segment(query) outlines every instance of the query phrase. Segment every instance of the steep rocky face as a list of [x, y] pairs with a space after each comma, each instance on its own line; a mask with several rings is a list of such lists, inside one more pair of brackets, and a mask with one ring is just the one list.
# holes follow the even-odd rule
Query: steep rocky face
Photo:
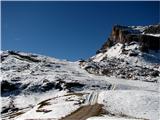
[[125, 26], [115, 25], [112, 30], [110, 37], [108, 39], [103, 45], [101, 49], [97, 51], [97, 53], [101, 52], [105, 52], [108, 49], [114, 45], [118, 43], [122, 43], [124, 45], [129, 44], [134, 41], [134, 42], [138, 42], [140, 46], [140, 50], [143, 52], [148, 52], [150, 50], [159, 50], [160, 48], [160, 38], [156, 36], [150, 34], [159, 34], [160, 32], [160, 25], [156, 25], [143, 27], [131, 27]]

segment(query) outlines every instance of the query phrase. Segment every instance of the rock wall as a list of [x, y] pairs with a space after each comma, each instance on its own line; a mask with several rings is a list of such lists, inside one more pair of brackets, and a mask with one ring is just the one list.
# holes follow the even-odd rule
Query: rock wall
[[[149, 50], [160, 50], [160, 37], [151, 36], [146, 34], [141, 34], [143, 33], [139, 30], [133, 29], [132, 27], [128, 27], [117, 25], [115, 25], [112, 29], [111, 35], [110, 36], [106, 42], [102, 45], [101, 49], [97, 51], [97, 53], [101, 52], [105, 52], [107, 49], [111, 47], [117, 43], [128, 44], [134, 41], [139, 43], [141, 47], [140, 48], [141, 51], [143, 52], [147, 52]], [[146, 28], [144, 31], [144, 33], [153, 33], [151, 34], [156, 33], [156, 34], [159, 33], [160, 35], [160, 25], [156, 25], [156, 27], [151, 26]]]

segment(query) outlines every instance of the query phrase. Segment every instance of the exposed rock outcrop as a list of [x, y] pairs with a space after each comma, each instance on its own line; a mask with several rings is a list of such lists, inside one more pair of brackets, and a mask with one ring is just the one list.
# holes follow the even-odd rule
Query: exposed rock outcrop
[[125, 44], [129, 44], [134, 41], [139, 43], [140, 45], [140, 50], [143, 52], [148, 52], [148, 50], [159, 50], [160, 48], [160, 38], [155, 36], [149, 35], [150, 34], [159, 34], [160, 32], [160, 25], [155, 25], [147, 27], [138, 27], [140, 28], [135, 27], [131, 27], [125, 26], [115, 25], [112, 30], [111, 34], [107, 41], [104, 43], [101, 49], [97, 51], [97, 53], [101, 52], [105, 52], [108, 49], [114, 45], [118, 43], [121, 43], [125, 45]]

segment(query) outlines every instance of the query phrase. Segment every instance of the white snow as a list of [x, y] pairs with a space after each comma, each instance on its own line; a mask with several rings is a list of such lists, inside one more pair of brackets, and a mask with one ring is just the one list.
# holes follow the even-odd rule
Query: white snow
[[69, 96], [60, 96], [56, 98], [57, 97], [49, 98], [51, 99], [46, 99], [47, 101], [47, 105], [45, 105], [41, 107], [39, 106], [41, 105], [36, 105], [34, 108], [17, 118], [16, 119], [16, 120], [33, 119], [59, 119], [66, 116], [67, 115], [76, 110], [80, 107], [78, 104], [76, 104], [80, 99], [80, 97], [73, 95]]
[[145, 34], [147, 35], [156, 37], [160, 37], [160, 34]]
[[141, 32], [141, 33], [147, 28], [149, 27], [147, 26], [132, 26], [130, 27], [134, 30], [137, 30]]
[[[114, 117], [108, 116], [105, 116], [101, 117], [91, 117], [86, 120], [136, 120], [138, 119], [133, 119], [120, 117]], [[139, 119], [137, 120], [141, 120], [143, 119]]]
[[[123, 54], [122, 52], [122, 46], [124, 46], [120, 43], [117, 43], [117, 44], [113, 46], [104, 53], [100, 53], [92, 57], [92, 60], [95, 62], [102, 64], [104, 64], [103, 59], [114, 59], [114, 58], [118, 59], [122, 59], [130, 64], [134, 66], [140, 66], [149, 68], [154, 69], [155, 69], [155, 66], [160, 63], [160, 51], [156, 51], [150, 50], [149, 53], [144, 53], [140, 52], [138, 43], [134, 42], [133, 45], [131, 42], [130, 44], [125, 46], [123, 49], [127, 50], [128, 52], [128, 54]], [[138, 54], [136, 57], [132, 56], [129, 56], [130, 52], [131, 53], [134, 52]], [[155, 64], [156, 63], [158, 64]]]
[[66, 91], [61, 91], [60, 93], [57, 89], [57, 91], [49, 91], [42, 94], [44, 95], [42, 95], [39, 93], [37, 93], [29, 95], [22, 94], [18, 95], [14, 101], [14, 104], [17, 106], [15, 107], [21, 108], [25, 108], [29, 106], [33, 106], [40, 102], [50, 98], [61, 96], [66, 94]]
[[[79, 66], [79, 62], [73, 62], [63, 61], [53, 58], [42, 56], [37, 56], [36, 59], [40, 59], [46, 62], [36, 63], [30, 62], [17, 58], [17, 56], [13, 56], [9, 55], [3, 62], [2, 67], [4, 69], [1, 73], [3, 77], [3, 80], [13, 83], [21, 83], [20, 87], [21, 93], [17, 95], [12, 94], [7, 96], [2, 96], [2, 107], [8, 107], [12, 101], [15, 107], [21, 109], [25, 109], [23, 114], [14, 118], [5, 118], [6, 120], [9, 119], [21, 120], [28, 119], [45, 119], [49, 118], [58, 119], [66, 116], [70, 114], [76, 110], [81, 106], [79, 102], [86, 98], [85, 104], [94, 104], [98, 101], [98, 103], [103, 104], [106, 110], [117, 114], [122, 113], [130, 116], [137, 117], [149, 118], [153, 120], [157, 117], [157, 113], [158, 109], [156, 107], [158, 104], [158, 83], [153, 83], [138, 81], [140, 80], [135, 81], [122, 79], [118, 79], [114, 77], [98, 76], [99, 75], [90, 74]], [[89, 93], [90, 96], [86, 97], [71, 95], [67, 96], [68, 92], [62, 84], [62, 86], [64, 89], [60, 91], [54, 88], [48, 91], [43, 92], [39, 91], [28, 91], [32, 88], [36, 90], [40, 89], [33, 86], [38, 85], [42, 87], [45, 86], [46, 82], [57, 82], [57, 80], [61, 80], [64, 82], [76, 82], [86, 85], [82, 88], [73, 88], [74, 92], [79, 92], [84, 94]], [[114, 46], [107, 54], [109, 53], [109, 57], [120, 56], [122, 44], [117, 44], [115, 49]], [[89, 118], [89, 120], [96, 119], [100, 120], [107, 119], [114, 119], [114, 117], [110, 116], [103, 116], [105, 117]], [[46, 100], [48, 105], [44, 105], [41, 109], [39, 103]], [[99, 61], [104, 57], [101, 53], [96, 59]], [[116, 117], [115, 120], [127, 120], [127, 118]], [[28, 85], [26, 89], [21, 88], [24, 85]], [[108, 85], [112, 85], [111, 90], [107, 88]], [[89, 99], [87, 103], [87, 98], [92, 98], [91, 101]], [[97, 85], [100, 87], [92, 87]], [[30, 67], [27, 68], [28, 63]], [[133, 102], [135, 104], [130, 104]], [[150, 116], [152, 114], [155, 116]], [[27, 109], [25, 108], [30, 107]]]
[[159, 104], [159, 93], [155, 92], [138, 90], [118, 90], [116, 91], [110, 91], [102, 92], [99, 94], [98, 103], [103, 104], [105, 109], [110, 112], [110, 113], [115, 114], [122, 116], [124, 115], [135, 118], [141, 118], [153, 120], [157, 120], [159, 119], [159, 115], [158, 112], [160, 109], [158, 108]]
[[119, 43], [116, 44], [116, 45], [112, 47], [106, 52], [108, 58], [109, 57], [115, 57], [120, 55], [122, 51], [121, 52], [123, 44]]
[[108, 50], [108, 51], [104, 53], [100, 53], [95, 56], [92, 57], [93, 61], [95, 62], [99, 62], [105, 58], [105, 57], [109, 57], [109, 58], [113, 57], [117, 57], [121, 54], [121, 50], [123, 49], [121, 49], [123, 45], [119, 43], [117, 43], [117, 44], [109, 49]]
[[92, 57], [93, 61], [96, 62], [100, 62], [105, 56], [106, 58], [106, 53], [100, 53]]

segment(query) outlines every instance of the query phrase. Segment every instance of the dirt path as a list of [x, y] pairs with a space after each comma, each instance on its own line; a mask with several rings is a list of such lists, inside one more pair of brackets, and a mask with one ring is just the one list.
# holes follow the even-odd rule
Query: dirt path
[[102, 109], [102, 105], [98, 104], [93, 104], [95, 105], [89, 105], [81, 107], [70, 115], [65, 117], [65, 118], [60, 119], [63, 120], [85, 120], [90, 117], [95, 116], [97, 116], [101, 114], [103, 110]]
[[97, 103], [98, 96], [98, 92], [91, 92], [86, 99], [85, 104], [85, 105], [81, 107], [77, 110], [72, 113], [64, 118], [60, 119], [63, 120], [85, 120], [90, 117], [94, 116], [98, 116], [98, 115], [102, 114], [103, 111], [102, 106], [102, 105]]
[[[94, 116], [98, 116], [104, 113], [103, 106], [102, 104], [98, 104], [97, 102], [99, 93], [98, 91], [92, 91], [87, 97], [85, 100], [84, 106], [81, 107], [69, 115], [59, 120], [86, 120], [86, 119], [91, 117]], [[117, 87], [116, 86], [114, 83], [111, 87], [111, 90], [113, 90]]]

